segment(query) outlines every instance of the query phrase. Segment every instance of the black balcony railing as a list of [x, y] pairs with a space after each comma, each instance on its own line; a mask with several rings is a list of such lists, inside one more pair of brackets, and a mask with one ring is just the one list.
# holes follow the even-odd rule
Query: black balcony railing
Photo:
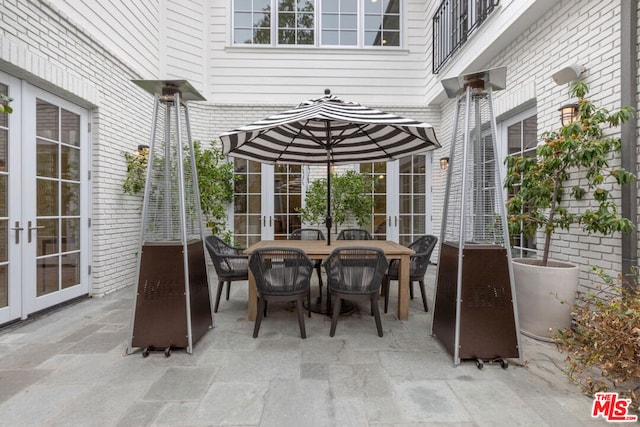
[[433, 59], [432, 72], [436, 74], [462, 45], [466, 42], [470, 34], [478, 28], [499, 3], [499, 0], [443, 0], [432, 19], [433, 25]]

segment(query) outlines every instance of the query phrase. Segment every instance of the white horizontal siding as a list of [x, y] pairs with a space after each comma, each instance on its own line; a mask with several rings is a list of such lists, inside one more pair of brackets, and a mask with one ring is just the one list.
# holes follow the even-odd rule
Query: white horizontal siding
[[178, 2], [172, 1], [166, 1], [166, 11], [164, 15], [162, 25], [164, 38], [161, 43], [165, 63], [161, 67], [162, 78], [181, 79], [187, 79], [199, 92], [204, 93], [205, 87], [206, 48], [206, 27], [209, 23], [205, 13], [207, 1], [203, 0], [182, 0]]
[[304, 99], [321, 96], [326, 88], [330, 88], [333, 93], [347, 99], [355, 99], [366, 105], [425, 105], [425, 80], [430, 78], [430, 63], [427, 57], [427, 36], [426, 3], [422, 0], [405, 0], [404, 5], [404, 45], [399, 49], [316, 48], [231, 46], [231, 12], [228, 5], [216, 2], [210, 9], [209, 44], [208, 92], [204, 97], [215, 103], [245, 104], [249, 103], [294, 105]]
[[[515, 39], [528, 31], [530, 26], [536, 24], [539, 19], [557, 4], [558, 0], [503, 0], [476, 31], [472, 33], [467, 41], [442, 68], [436, 78], [430, 79], [427, 83], [427, 102], [439, 104], [447, 98], [439, 79], [458, 76], [463, 74], [488, 68], [488, 63]], [[429, 26], [431, 32], [431, 20], [441, 2], [429, 2], [428, 14]], [[547, 49], [555, 50], [558, 46], [547, 43]], [[551, 31], [547, 36], [549, 38], [558, 31]], [[431, 63], [431, 47], [429, 53], [429, 63]], [[427, 43], [431, 46], [431, 38]]]
[[89, 0], [52, 0], [51, 2], [75, 24], [101, 42], [108, 49], [140, 74], [141, 78], [157, 78], [158, 74], [159, 54], [159, 0], [103, 0], [99, 1]]

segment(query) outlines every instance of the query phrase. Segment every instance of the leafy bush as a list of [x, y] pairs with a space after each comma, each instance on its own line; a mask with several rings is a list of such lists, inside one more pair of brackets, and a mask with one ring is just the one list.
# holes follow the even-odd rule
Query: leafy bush
[[[331, 209], [332, 223], [336, 228], [344, 223], [351, 214], [354, 218], [360, 227], [370, 224], [373, 202], [371, 196], [371, 180], [364, 174], [350, 170], [341, 175], [331, 175]], [[324, 223], [327, 211], [327, 179], [319, 179], [312, 182], [305, 196], [305, 207], [300, 210], [302, 219], [305, 223], [314, 224]]]
[[13, 112], [13, 110], [9, 105], [9, 104], [13, 99], [5, 95], [1, 94], [0, 95], [0, 114], [3, 113], [9, 114]]
[[[205, 220], [212, 233], [219, 236], [228, 242], [231, 242], [231, 231], [227, 229], [226, 205], [233, 202], [234, 185], [233, 163], [224, 160], [221, 151], [215, 147], [203, 149], [199, 141], [194, 141], [194, 151], [200, 199], [201, 210]], [[142, 148], [133, 152], [124, 154], [127, 165], [127, 174], [123, 183], [123, 193], [130, 195], [135, 195], [144, 191], [149, 153], [149, 148]]]
[[559, 348], [567, 351], [566, 360], [568, 364], [567, 374], [571, 380], [581, 385], [584, 391], [591, 396], [600, 391], [614, 391], [619, 393], [621, 397], [631, 399], [631, 409], [636, 412], [640, 412], [640, 292], [632, 286], [624, 286], [620, 277], [616, 280], [606, 274], [600, 269], [593, 267], [594, 271], [603, 279], [604, 286], [600, 285], [596, 292], [579, 295], [573, 310], [574, 326], [559, 332], [557, 344]]
[[142, 147], [135, 151], [131, 152], [125, 152], [124, 155], [127, 166], [127, 173], [122, 188], [124, 193], [130, 195], [135, 195], [143, 191], [145, 185], [149, 151], [149, 147]]
[[[621, 185], [627, 184], [635, 178], [633, 174], [622, 168], [610, 168], [609, 161], [613, 154], [621, 152], [621, 139], [604, 135], [604, 127], [615, 127], [633, 118], [633, 108], [624, 107], [614, 113], [597, 106], [585, 97], [588, 92], [588, 86], [579, 80], [571, 87], [570, 96], [579, 98], [579, 120], [564, 125], [560, 130], [542, 133], [543, 143], [537, 147], [535, 157], [507, 156], [505, 163], [507, 167], [505, 186], [512, 196], [507, 202], [509, 232], [513, 236], [522, 233], [528, 237], [534, 237], [539, 229], [545, 236], [543, 248], [542, 265], [547, 265], [552, 235], [559, 229], [568, 230], [573, 223], [579, 225], [588, 233], [600, 233], [606, 235], [616, 232], [627, 232], [633, 228], [632, 221], [621, 216], [607, 189], [614, 183]], [[590, 200], [591, 204], [584, 212], [577, 214], [568, 209], [565, 202], [569, 198], [576, 200]], [[572, 178], [576, 185], [572, 188], [567, 188], [574, 172], [580, 172], [584, 178], [579, 180]]]
[[228, 242], [231, 242], [231, 231], [227, 229], [227, 217], [226, 206], [233, 201], [234, 185], [233, 163], [225, 160], [220, 149], [214, 148], [202, 149], [199, 141], [194, 141], [194, 149], [201, 208], [206, 224], [210, 228], [212, 233], [219, 236]]

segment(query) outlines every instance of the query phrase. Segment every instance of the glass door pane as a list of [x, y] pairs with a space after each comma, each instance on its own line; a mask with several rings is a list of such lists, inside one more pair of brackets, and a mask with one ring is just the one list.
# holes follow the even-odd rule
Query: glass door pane
[[366, 163], [360, 164], [360, 172], [369, 176], [371, 180], [372, 184], [371, 196], [373, 200], [373, 211], [370, 225], [366, 227], [372, 235], [374, 239], [383, 240], [387, 239], [387, 162], [377, 162], [375, 163]]
[[10, 115], [0, 114], [0, 324], [19, 318], [88, 293], [89, 285], [88, 264], [88, 209], [89, 205], [87, 159], [88, 132], [80, 130], [88, 128], [88, 111], [40, 89], [0, 73], [0, 93], [7, 94], [6, 80], [14, 100], [14, 112]]
[[262, 226], [262, 205], [261, 201], [262, 181], [262, 167], [261, 163], [240, 159], [234, 159], [234, 174], [236, 177], [234, 193], [234, 213], [233, 218], [234, 230], [234, 243], [243, 247], [247, 247], [261, 240]]
[[427, 234], [428, 187], [427, 182], [428, 178], [426, 165], [427, 163], [426, 155], [417, 155], [403, 158], [399, 160], [399, 175], [398, 179], [399, 185], [399, 221], [398, 228], [399, 244], [408, 245], [422, 235]]
[[[536, 155], [537, 139], [537, 115], [533, 115], [523, 119], [518, 117], [508, 123], [504, 123], [506, 130], [507, 147], [509, 155], [521, 155], [525, 157], [533, 157]], [[535, 257], [537, 248], [535, 237], [528, 237], [523, 234], [511, 235], [512, 243], [512, 255], [515, 257]], [[507, 199], [513, 196], [515, 194], [507, 194]], [[515, 193], [518, 187], [516, 185]]]
[[[8, 249], [9, 229], [9, 171], [8, 155], [9, 151], [9, 118], [7, 113], [0, 113], [0, 309], [9, 306], [9, 253]], [[0, 83], [0, 94], [8, 96], [9, 94], [7, 85]], [[0, 321], [0, 324], [4, 322]]]
[[0, 72], [0, 94], [13, 98], [11, 105], [13, 109], [12, 114], [0, 113], [0, 325], [22, 317], [23, 288], [22, 263], [23, 258], [22, 249], [25, 235], [24, 226], [21, 216], [22, 210], [21, 199], [27, 197], [32, 193], [26, 192], [22, 186], [22, 142], [20, 138], [21, 113], [20, 102], [21, 85], [19, 80], [4, 74]]
[[36, 260], [36, 293], [38, 297], [80, 284], [80, 141], [80, 116], [41, 99], [36, 99], [36, 222], [35, 226], [37, 237]]
[[302, 167], [299, 165], [274, 165], [274, 221], [273, 225], [274, 229], [274, 239], [279, 240], [286, 240], [293, 230], [301, 228], [301, 216], [299, 212], [302, 200]]

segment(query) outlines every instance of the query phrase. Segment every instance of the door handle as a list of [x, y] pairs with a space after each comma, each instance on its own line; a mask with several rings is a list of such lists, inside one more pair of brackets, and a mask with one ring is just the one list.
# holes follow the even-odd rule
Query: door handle
[[391, 216], [388, 216], [388, 226], [391, 227]]
[[15, 222], [15, 227], [11, 228], [11, 230], [15, 230], [15, 243], [18, 244], [20, 243], [20, 231], [24, 230], [24, 228], [20, 227], [20, 222], [18, 221]]
[[273, 217], [269, 216], [269, 226], [272, 227], [272, 218]]
[[395, 216], [395, 227], [398, 227], [398, 216]]
[[32, 230], [35, 230], [45, 228], [45, 226], [32, 226], [32, 221], [28, 221], [28, 243], [31, 243], [32, 239]]

